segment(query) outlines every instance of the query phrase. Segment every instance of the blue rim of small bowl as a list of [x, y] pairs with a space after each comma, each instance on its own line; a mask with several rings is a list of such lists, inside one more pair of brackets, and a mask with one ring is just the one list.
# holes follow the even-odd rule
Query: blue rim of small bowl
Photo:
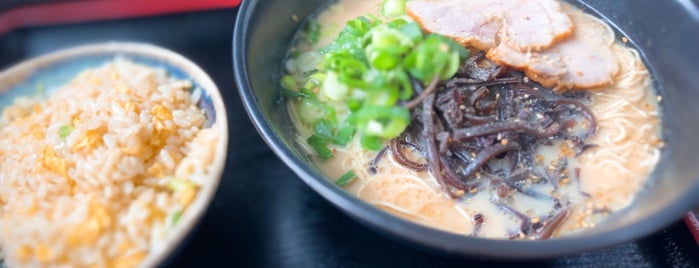
[[148, 255], [138, 266], [143, 267], [153, 267], [165, 262], [180, 249], [184, 242], [198, 225], [201, 219], [208, 209], [215, 195], [222, 176], [227, 156], [228, 132], [227, 116], [225, 106], [217, 86], [204, 70], [185, 57], [167, 49], [149, 44], [130, 42], [109, 42], [84, 45], [57, 51], [21, 62], [0, 72], [0, 108], [11, 103], [17, 97], [51, 92], [53, 88], [45, 88], [49, 83], [55, 87], [66, 84], [84, 69], [97, 67], [117, 57], [124, 58], [154, 68], [163, 68], [170, 75], [179, 79], [187, 79], [192, 81], [193, 87], [202, 89], [202, 98], [198, 104], [199, 108], [204, 110], [207, 118], [206, 128], [217, 128], [219, 133], [219, 144], [216, 148], [214, 160], [209, 167], [211, 180], [200, 189], [195, 199], [175, 226], [167, 232], [164, 247], [152, 248]]

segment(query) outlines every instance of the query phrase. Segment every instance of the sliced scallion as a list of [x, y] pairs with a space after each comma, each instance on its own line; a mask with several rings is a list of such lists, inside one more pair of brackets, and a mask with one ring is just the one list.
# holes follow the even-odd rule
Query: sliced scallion
[[336, 135], [333, 138], [333, 143], [339, 145], [345, 145], [349, 143], [349, 142], [352, 138], [356, 130], [357, 129], [352, 126], [346, 126], [338, 131]]
[[398, 136], [407, 127], [410, 122], [410, 112], [406, 109], [400, 106], [365, 106], [353, 114], [351, 120], [355, 122], [359, 130], [366, 134], [386, 138], [392, 138]]
[[400, 16], [405, 14], [406, 2], [406, 0], [384, 0], [383, 2], [382, 9], [382, 13], [384, 16], [391, 17], [395, 17]]
[[170, 217], [170, 224], [173, 225], [177, 224], [181, 218], [183, 213], [181, 209], [180, 211], [179, 209], [175, 211], [174, 211]]
[[289, 75], [284, 75], [283, 77], [282, 75], [281, 83], [283, 88], [288, 90], [297, 91], [298, 89], [297, 81], [293, 76]]
[[172, 178], [166, 182], [166, 187], [174, 192], [180, 192], [184, 190], [189, 188], [194, 187], [194, 184], [188, 181], [183, 179]]
[[317, 43], [320, 37], [321, 31], [321, 25], [318, 21], [313, 19], [309, 19], [306, 23], [304, 27], [304, 32], [303, 32], [305, 37], [308, 42], [313, 44]]
[[295, 99], [304, 97], [305, 95], [299, 92], [292, 90], [287, 89], [283, 89], [282, 92], [282, 96], [286, 98], [288, 98]]
[[348, 171], [337, 179], [335, 182], [335, 184], [343, 188], [348, 185], [355, 181], [356, 177], [355, 173], [354, 172], [350, 170], [351, 171]]
[[[361, 17], [348, 21], [338, 36], [328, 45], [319, 50], [306, 52], [298, 58], [296, 64], [308, 61], [308, 68], [286, 68], [295, 77], [305, 77], [305, 80], [281, 81], [302, 95], [288, 94], [299, 99], [296, 107], [302, 122], [314, 128], [314, 135], [307, 140], [322, 159], [326, 160], [332, 157], [332, 150], [328, 149], [329, 143], [346, 146], [356, 132], [361, 135], [360, 142], [364, 149], [379, 150], [385, 141], [401, 134], [410, 122], [410, 111], [401, 104], [415, 96], [413, 84], [429, 85], [437, 76], [441, 81], [450, 78], [458, 71], [459, 63], [468, 56], [468, 50], [447, 37], [424, 33], [418, 24], [401, 18], [405, 13], [406, 0], [385, 0], [382, 7], [383, 16], [400, 18], [384, 21], [373, 16]], [[305, 30], [312, 30], [316, 21], [308, 21]]]
[[308, 144], [311, 146], [321, 159], [321, 160], [326, 161], [334, 156], [332, 152], [328, 147], [328, 140], [318, 136], [319, 135], [311, 135], [307, 140]]
[[314, 131], [315, 135], [319, 136], [320, 138], [327, 139], [331, 138], [333, 136], [332, 131], [332, 129], [330, 123], [326, 120], [318, 120], [314, 125]]
[[362, 135], [360, 142], [363, 148], [365, 148], [371, 150], [377, 151], [382, 148], [382, 144], [380, 138], [375, 136], [367, 135]]
[[64, 125], [60, 127], [58, 132], [59, 136], [59, 137], [64, 139], [68, 137], [75, 129], [73, 126], [68, 125]]

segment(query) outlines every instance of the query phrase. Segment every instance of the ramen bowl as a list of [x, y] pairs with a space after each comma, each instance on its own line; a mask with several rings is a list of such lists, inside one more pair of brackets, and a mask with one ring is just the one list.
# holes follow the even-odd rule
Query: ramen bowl
[[[538, 258], [565, 255], [597, 249], [640, 238], [671, 224], [699, 202], [699, 168], [694, 162], [694, 154], [699, 148], [693, 137], [699, 128], [699, 107], [693, 104], [699, 101], [699, 87], [693, 78], [699, 70], [699, 55], [690, 51], [699, 46], [699, 36], [686, 34], [699, 26], [699, 9], [690, 1], [678, 1], [672, 2], [648, 0], [636, 1], [624, 0], [612, 2], [589, 0], [570, 3], [605, 20], [617, 31], [617, 35], [626, 37], [629, 44], [639, 50], [652, 75], [655, 86], [663, 100], [661, 110], [662, 134], [665, 144], [658, 165], [651, 174], [648, 182], [629, 207], [613, 214], [601, 224], [579, 233], [550, 240], [506, 240], [471, 237], [441, 231], [410, 222], [383, 211], [346, 192], [323, 174], [299, 144], [296, 133], [280, 96], [281, 88], [282, 64], [305, 18], [313, 15], [328, 2], [319, 0], [311, 1], [250, 0], [243, 3], [237, 19], [233, 41], [234, 69], [238, 88], [249, 116], [269, 146], [305, 183], [338, 208], [358, 221], [371, 227], [379, 232], [417, 246], [448, 254], [484, 256], [502, 258]], [[662, 20], [653, 18], [671, 18]]]
[[[172, 188], [159, 179], [168, 179], [157, 175], [144, 178], [140, 185], [131, 184], [124, 186], [124, 178], [113, 173], [133, 171], [138, 168], [120, 165], [117, 171], [106, 167], [110, 166], [110, 160], [99, 163], [91, 170], [98, 170], [91, 176], [82, 176], [76, 171], [78, 166], [88, 165], [84, 162], [75, 162], [75, 169], [71, 169], [74, 185], [85, 187], [51, 200], [50, 208], [54, 210], [65, 209], [58, 204], [64, 204], [74, 196], [88, 196], [94, 194], [95, 198], [83, 205], [97, 206], [97, 210], [87, 209], [86, 217], [77, 209], [63, 211], [70, 216], [52, 220], [52, 225], [70, 227], [77, 222], [77, 236], [70, 236], [72, 231], [66, 231], [68, 238], [30, 242], [44, 246], [44, 252], [51, 253], [36, 260], [46, 263], [61, 257], [65, 261], [90, 261], [94, 255], [84, 253], [91, 248], [112, 247], [111, 253], [121, 245], [134, 252], [148, 252], [140, 255], [130, 255], [131, 260], [100, 256], [108, 261], [127, 261], [128, 266], [152, 267], [160, 264], [176, 251], [179, 246], [192, 231], [206, 212], [216, 192], [224, 168], [228, 138], [228, 131], [225, 107], [217, 87], [205, 72], [195, 64], [181, 55], [163, 48], [143, 43], [112, 42], [86, 45], [58, 51], [27, 60], [0, 72], [0, 109], [8, 108], [19, 97], [29, 98], [36, 97], [41, 101], [47, 98], [53, 99], [57, 94], [66, 97], [55, 101], [63, 103], [80, 104], [76, 106], [60, 106], [75, 109], [90, 107], [100, 110], [105, 107], [115, 116], [109, 120], [109, 129], [123, 129], [119, 122], [126, 119], [126, 128], [135, 127], [125, 118], [141, 118], [151, 112], [160, 109], [162, 113], [175, 101], [162, 101], [160, 96], [156, 101], [154, 94], [145, 96], [139, 104], [131, 104], [144, 111], [119, 116], [119, 106], [123, 99], [128, 99], [123, 95], [133, 95], [137, 91], [146, 88], [162, 93], [170, 91], [172, 99], [177, 99], [183, 103], [188, 101], [190, 110], [196, 110], [191, 106], [196, 106], [197, 125], [202, 129], [207, 129], [215, 138], [199, 145], [210, 145], [199, 150], [176, 147], [185, 151], [199, 151], [208, 159], [205, 165], [194, 164], [195, 168], [202, 167], [205, 171], [198, 174], [200, 183], [188, 182], [194, 194], [187, 197], [187, 204], [175, 209], [165, 216], [148, 215], [155, 222], [160, 222], [159, 227], [149, 226], [148, 235], [159, 233], [157, 238], [145, 244], [147, 248], [128, 247], [128, 243], [117, 240], [132, 239], [139, 236], [133, 233], [143, 234], [130, 225], [149, 214], [150, 209], [138, 210], [139, 206], [123, 205], [125, 201], [136, 200], [123, 198], [129, 196], [149, 199], [145, 193], [156, 191], [161, 192], [149, 196], [160, 195], [159, 201], [146, 201], [147, 206], [162, 206], [155, 203], [173, 204], [172, 199], [166, 200], [169, 193], [161, 190]], [[66, 158], [71, 155], [70, 151], [61, 151], [62, 144], [69, 144], [72, 137], [78, 137], [81, 133], [82, 122], [94, 122], [97, 117], [94, 113], [89, 117], [82, 117], [86, 113], [77, 118], [84, 121], [73, 120], [69, 127], [61, 127], [60, 133], [61, 139], [53, 156]], [[141, 129], [136, 132], [119, 132], [108, 130], [98, 142], [92, 142], [91, 151], [105, 148], [104, 155], [111, 155], [115, 150], [108, 143], [114, 144], [118, 136], [143, 137], [149, 131]], [[162, 84], [156, 89], [149, 85], [137, 84], [140, 78], [124, 74], [142, 74], [149, 77], [168, 77], [161, 79], [151, 79], [147, 81], [171, 81], [186, 82], [187, 86], [174, 86]], [[51, 228], [44, 225], [28, 235], [38, 235], [45, 238]], [[122, 90], [107, 86], [101, 87], [113, 80], [125, 81]], [[120, 99], [111, 105], [101, 105], [100, 100], [114, 101], [114, 99], [100, 95], [100, 91]], [[120, 154], [135, 160], [142, 151], [151, 149], [138, 149], [133, 152]], [[193, 134], [186, 138], [177, 134], [168, 134], [167, 138], [194, 141]], [[114, 67], [107, 76], [98, 76], [99, 70], [105, 70], [107, 62]], [[83, 193], [84, 189], [101, 189], [93, 186], [85, 186], [86, 183], [103, 187], [104, 191], [93, 193]], [[82, 255], [71, 255], [70, 259], [60, 253], [70, 254], [71, 250], [82, 250]], [[170, 114], [171, 123], [161, 122], [172, 125], [176, 119], [178, 124], [185, 122], [175, 118], [179, 116]], [[94, 224], [93, 212], [98, 210], [101, 220]], [[86, 87], [80, 87], [77, 77], [89, 77], [84, 80]], [[105, 230], [116, 230], [114, 236], [96, 236], [108, 232]], [[12, 235], [22, 239], [29, 238], [27, 234], [20, 232]], [[48, 116], [59, 116], [64, 113], [71, 114], [63, 109]], [[146, 119], [134, 125], [150, 125], [151, 119]], [[124, 206], [141, 215], [131, 217]], [[19, 257], [20, 261], [36, 261], [29, 256]], [[50, 231], [54, 237], [63, 237], [64, 233]], [[20, 254], [22, 251], [6, 250], [7, 254]], [[83, 202], [70, 201], [70, 205], [81, 206]], [[5, 170], [22, 169], [17, 166], [11, 166]], [[67, 91], [76, 88], [84, 91], [74, 94], [77, 91]], [[33, 146], [24, 144], [30, 153]], [[146, 178], [155, 180], [157, 182], [144, 182]], [[107, 142], [107, 134], [111, 135], [112, 141]], [[117, 146], [116, 151], [129, 148]], [[113, 202], [103, 202], [102, 196]], [[190, 97], [172, 97], [177, 94]], [[53, 132], [48, 130], [46, 136], [50, 136]], [[120, 180], [107, 181], [112, 178], [120, 178]], [[147, 104], [150, 100], [159, 104]], [[57, 250], [65, 245], [65, 251]], [[70, 266], [82, 266], [72, 262]], [[183, 95], [189, 90], [192, 95]], [[145, 105], [156, 105], [150, 109]], [[115, 201], [114, 196], [123, 197]], [[153, 187], [146, 190], [146, 184]], [[150, 141], [155, 140], [154, 136], [150, 136]], [[4, 142], [3, 151], [8, 147]], [[50, 104], [40, 104], [51, 108]], [[181, 109], [171, 111], [181, 113]], [[175, 88], [176, 92], [171, 90], [167, 87]], [[160, 214], [169, 213], [160, 210]], [[143, 169], [144, 163], [138, 164]], [[112, 80], [103, 79], [110, 76]], [[24, 225], [32, 226], [31, 222]], [[83, 222], [91, 223], [84, 226]], [[72, 81], [76, 83], [67, 86]], [[41, 107], [37, 102], [35, 107]], [[76, 240], [70, 243], [65, 241]]]

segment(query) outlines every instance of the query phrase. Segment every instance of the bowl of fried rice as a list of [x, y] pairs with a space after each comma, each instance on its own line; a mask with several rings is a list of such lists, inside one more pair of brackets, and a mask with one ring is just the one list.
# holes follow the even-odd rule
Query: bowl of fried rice
[[0, 72], [0, 256], [7, 267], [150, 267], [162, 263], [181, 243], [205, 213], [216, 192], [224, 167], [227, 152], [228, 130], [225, 107], [216, 85], [203, 70], [187, 59], [171, 51], [148, 44], [111, 42], [77, 47], [59, 51], [23, 62]]

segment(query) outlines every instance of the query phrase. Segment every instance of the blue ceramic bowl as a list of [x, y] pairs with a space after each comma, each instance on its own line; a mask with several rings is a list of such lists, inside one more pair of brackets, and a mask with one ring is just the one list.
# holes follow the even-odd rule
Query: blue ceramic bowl
[[76, 47], [59, 51], [25, 61], [0, 72], [0, 111], [5, 107], [12, 104], [15, 98], [22, 96], [48, 95], [61, 86], [66, 84], [85, 69], [99, 67], [118, 56], [146, 66], [165, 69], [171, 76], [192, 81], [193, 87], [201, 89], [202, 96], [197, 106], [205, 111], [207, 119], [205, 128], [214, 128], [218, 130], [220, 139], [215, 154], [210, 175], [209, 183], [200, 188], [198, 195], [176, 225], [166, 235], [167, 244], [164, 248], [153, 249], [140, 265], [144, 267], [152, 267], [161, 263], [177, 249], [205, 213], [216, 192], [224, 168], [227, 150], [228, 136], [228, 129], [226, 111], [218, 88], [209, 76], [194, 63], [182, 56], [166, 49], [146, 44], [113, 42]]

